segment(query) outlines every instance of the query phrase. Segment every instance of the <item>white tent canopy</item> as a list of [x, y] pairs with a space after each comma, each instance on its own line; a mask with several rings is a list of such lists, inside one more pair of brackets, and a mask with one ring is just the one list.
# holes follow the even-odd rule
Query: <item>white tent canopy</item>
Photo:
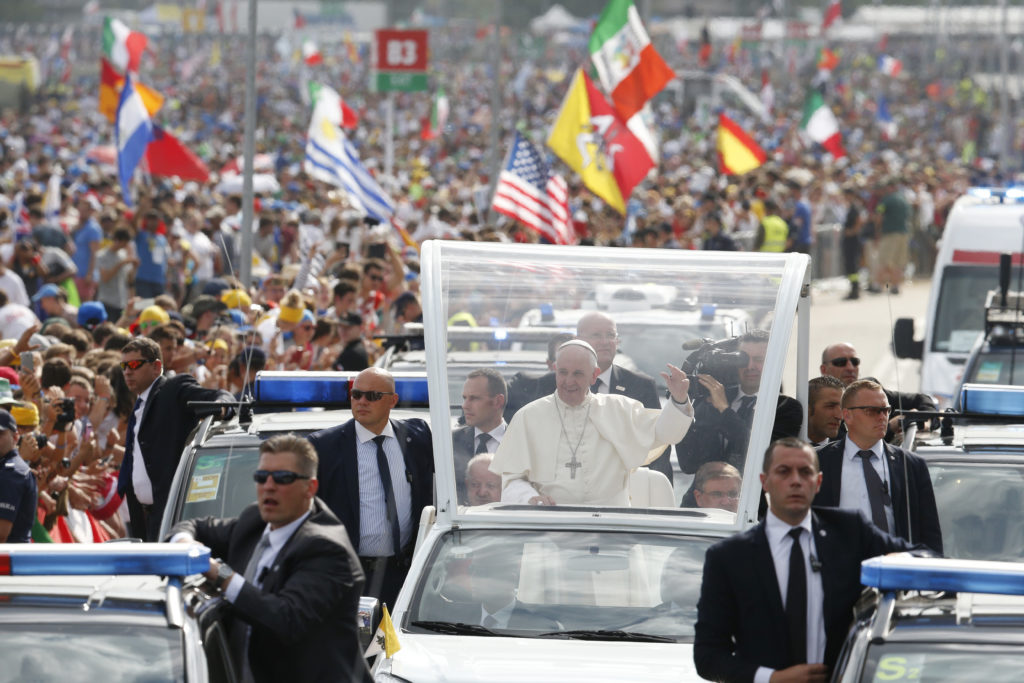
[[545, 13], [531, 20], [530, 25], [531, 31], [535, 34], [545, 35], [562, 31], [575, 31], [588, 32], [590, 28], [589, 20], [577, 18], [573, 15], [560, 4], [554, 4]]

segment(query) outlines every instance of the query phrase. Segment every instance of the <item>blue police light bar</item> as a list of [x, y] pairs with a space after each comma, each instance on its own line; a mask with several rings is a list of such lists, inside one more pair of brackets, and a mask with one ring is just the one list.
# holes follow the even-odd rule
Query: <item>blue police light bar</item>
[[[257, 373], [254, 383], [254, 398], [257, 403], [281, 403], [306, 406], [316, 405], [349, 404], [349, 387], [359, 373], [333, 372], [268, 371]], [[393, 373], [400, 404], [428, 404], [428, 383], [425, 373]]]
[[0, 545], [0, 575], [25, 576], [48, 575], [139, 575], [186, 576], [205, 572], [209, 569], [211, 551], [199, 543], [112, 543], [108, 544], [20, 544]]
[[863, 561], [861, 565], [861, 584], [884, 591], [908, 590], [921, 591], [941, 591], [1020, 595], [1024, 595], [1024, 566], [1018, 563], [939, 558], [923, 558], [904, 553], [896, 555], [877, 557]]
[[968, 383], [962, 387], [960, 400], [961, 409], [964, 413], [988, 415], [1024, 416], [1024, 387], [1018, 386], [975, 384]]
[[972, 187], [967, 190], [967, 194], [977, 199], [984, 200], [996, 199], [1001, 203], [1018, 203], [1024, 200], [1024, 187]]

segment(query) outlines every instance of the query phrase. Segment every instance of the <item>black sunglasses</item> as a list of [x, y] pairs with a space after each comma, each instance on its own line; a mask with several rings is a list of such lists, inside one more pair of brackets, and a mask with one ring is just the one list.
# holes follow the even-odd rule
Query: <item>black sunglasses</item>
[[152, 363], [156, 360], [142, 359], [133, 359], [135, 360], [121, 361], [120, 366], [123, 371], [128, 369], [137, 370], [147, 363]]
[[892, 406], [851, 406], [846, 409], [849, 410], [862, 410], [866, 413], [874, 417], [882, 415], [889, 415], [892, 411]]
[[298, 473], [286, 470], [277, 470], [273, 471], [263, 470], [258, 470], [253, 473], [253, 480], [259, 484], [265, 484], [269, 478], [272, 478], [277, 485], [288, 485], [293, 483], [298, 479], [310, 479], [311, 477], [298, 474]]
[[849, 358], [841, 357], [830, 360], [830, 364], [836, 367], [846, 367], [848, 360], [852, 365], [853, 367], [857, 367], [860, 365], [861, 359], [854, 357]]
[[350, 393], [352, 400], [359, 400], [364, 398], [372, 403], [380, 400], [386, 395], [394, 395], [396, 392], [366, 391], [354, 389]]

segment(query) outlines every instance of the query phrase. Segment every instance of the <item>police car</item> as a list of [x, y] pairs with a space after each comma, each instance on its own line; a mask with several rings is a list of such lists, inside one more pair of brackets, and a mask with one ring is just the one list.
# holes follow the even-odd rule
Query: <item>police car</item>
[[1024, 597], [1024, 567], [1012, 563], [923, 558], [905, 554], [869, 559], [862, 563], [861, 582], [869, 588], [855, 609], [855, 620], [840, 655], [832, 680], [843, 683], [866, 681], [1020, 681], [1024, 666]]
[[210, 551], [199, 544], [147, 544], [113, 543], [98, 545], [56, 545], [48, 544], [0, 545], [0, 681], [167, 681], [214, 682], [235, 680], [217, 605], [197, 589], [197, 580], [187, 578], [209, 569]]
[[[391, 613], [398, 649], [391, 648], [374, 663], [377, 681], [660, 681], [698, 680], [692, 660], [693, 630], [705, 551], [712, 543], [756, 522], [760, 460], [770, 437], [775, 401], [757, 404], [737, 511], [679, 508], [666, 477], [641, 467], [629, 476], [630, 507], [583, 505], [530, 506], [499, 502], [471, 506], [459, 500], [451, 434], [435, 426], [453, 422], [450, 390], [465, 378], [448, 364], [453, 332], [446, 322], [457, 312], [465, 312], [497, 329], [519, 330], [525, 315], [541, 301], [555, 301], [555, 309], [582, 311], [582, 301], [600, 302], [597, 292], [644, 284], [647, 291], [699, 292], [719, 302], [715, 310], [736, 309], [744, 320], [761, 320], [771, 333], [761, 386], [780, 386], [790, 335], [799, 320], [801, 337], [806, 341], [807, 306], [798, 306], [808, 270], [808, 257], [796, 254], [743, 254], [427, 241], [421, 253], [425, 354], [435, 461], [436, 505], [423, 513], [430, 530], [419, 540], [406, 581]], [[660, 369], [682, 361], [681, 337], [670, 333], [645, 350], [643, 362]], [[654, 501], [658, 477], [669, 490], [669, 504]], [[768, 299], [777, 307], [764, 313]], [[805, 376], [792, 385], [807, 385]], [[576, 319], [563, 325], [572, 331]]]

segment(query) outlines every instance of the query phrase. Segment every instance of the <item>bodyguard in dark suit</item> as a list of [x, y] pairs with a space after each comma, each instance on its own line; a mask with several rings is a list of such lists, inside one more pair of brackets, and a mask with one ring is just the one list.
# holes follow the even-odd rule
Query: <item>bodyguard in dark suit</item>
[[942, 537], [932, 483], [926, 463], [913, 453], [884, 442], [890, 406], [882, 387], [872, 380], [856, 380], [845, 389], [842, 400], [844, 420], [848, 429], [846, 436], [824, 446], [818, 450], [824, 483], [814, 502], [818, 505], [858, 509], [883, 530], [916, 543], [922, 543], [940, 554], [943, 550]]
[[452, 431], [454, 470], [458, 504], [470, 504], [466, 483], [467, 464], [476, 455], [496, 452], [507, 426], [502, 416], [507, 397], [507, 386], [501, 374], [493, 368], [480, 368], [470, 372], [464, 384], [462, 407], [465, 425]]
[[261, 444], [259, 468], [255, 474], [258, 501], [234, 519], [209, 518], [182, 522], [174, 527], [171, 541], [195, 540], [209, 547], [216, 558], [206, 576], [231, 604], [232, 619], [227, 628], [234, 663], [241, 680], [268, 681], [370, 681], [370, 677], [359, 642], [357, 612], [364, 575], [344, 527], [317, 496], [317, 455], [307, 440], [290, 434], [274, 436]]
[[399, 400], [391, 373], [373, 366], [358, 374], [351, 392], [353, 420], [308, 436], [319, 456], [320, 496], [348, 529], [367, 577], [365, 594], [378, 598], [392, 608], [409, 568], [421, 512], [433, 499], [433, 476], [434, 470], [431, 435], [428, 425], [421, 419], [392, 420], [389, 413]]
[[177, 375], [169, 379], [164, 377], [160, 347], [151, 339], [140, 337], [132, 340], [123, 348], [121, 365], [127, 386], [137, 397], [127, 428], [124, 457], [118, 478], [118, 493], [127, 498], [132, 535], [148, 541], [158, 541], [159, 528], [173, 478], [187, 439], [200, 420], [195, 409], [189, 407], [189, 401], [224, 402], [226, 411], [234, 400], [230, 393], [201, 387], [192, 375]]
[[758, 526], [713, 545], [706, 553], [695, 633], [694, 660], [698, 674], [709, 680], [735, 682], [766, 681], [776, 672], [790, 680], [824, 681], [835, 663], [852, 619], [852, 609], [861, 592], [860, 563], [870, 557], [913, 548], [906, 542], [879, 531], [858, 513], [824, 508], [811, 510], [811, 501], [823, 481], [814, 449], [800, 439], [788, 438], [773, 443], [766, 452], [761, 482], [770, 500], [770, 511]]

